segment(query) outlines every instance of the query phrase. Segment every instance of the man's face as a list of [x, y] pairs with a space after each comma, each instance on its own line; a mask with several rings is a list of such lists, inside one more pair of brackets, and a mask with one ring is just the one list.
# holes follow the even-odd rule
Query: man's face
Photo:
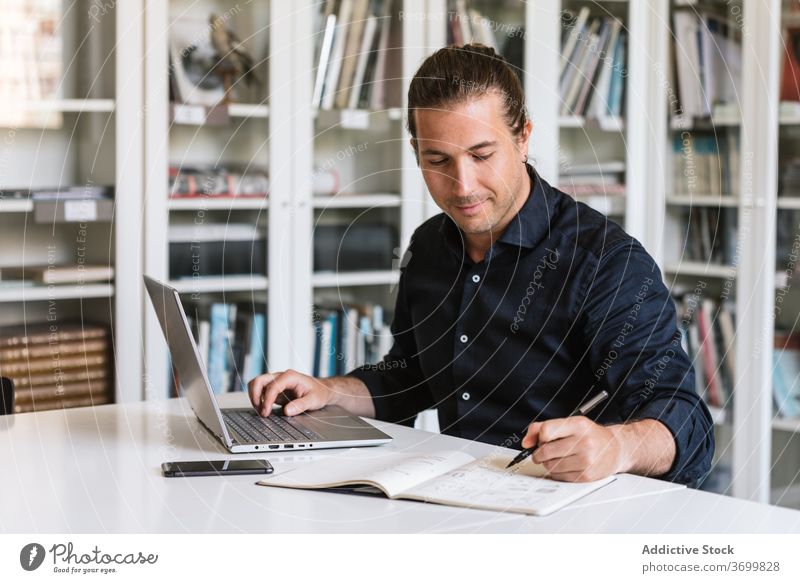
[[420, 168], [429, 191], [437, 205], [452, 218], [466, 235], [488, 234], [495, 239], [517, 213], [527, 196], [527, 175], [523, 161], [526, 156], [530, 122], [519, 139], [513, 136], [503, 116], [503, 101], [499, 94], [491, 92], [461, 104], [434, 109], [416, 110], [417, 146]]

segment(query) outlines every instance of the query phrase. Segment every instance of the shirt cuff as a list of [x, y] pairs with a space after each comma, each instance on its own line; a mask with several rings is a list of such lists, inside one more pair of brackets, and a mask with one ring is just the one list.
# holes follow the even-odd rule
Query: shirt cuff
[[[655, 477], [665, 480], [686, 484], [695, 484], [709, 473], [714, 449], [708, 446], [713, 442], [713, 422], [705, 405], [701, 400], [691, 403], [673, 395], [647, 401], [632, 415], [635, 420], [653, 419], [662, 423], [672, 434], [676, 448], [675, 455], [671, 468], [665, 474]], [[701, 418], [707, 422], [702, 424]]]

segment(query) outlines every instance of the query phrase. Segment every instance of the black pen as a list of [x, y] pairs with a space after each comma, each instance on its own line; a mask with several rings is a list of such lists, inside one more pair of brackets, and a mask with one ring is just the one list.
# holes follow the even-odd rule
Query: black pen
[[[608, 398], [608, 393], [604, 390], [599, 393], [575, 409], [569, 416], [586, 415], [598, 405]], [[510, 468], [519, 463], [534, 453], [540, 445], [538, 443], [536, 446], [524, 449], [506, 466], [506, 469]]]

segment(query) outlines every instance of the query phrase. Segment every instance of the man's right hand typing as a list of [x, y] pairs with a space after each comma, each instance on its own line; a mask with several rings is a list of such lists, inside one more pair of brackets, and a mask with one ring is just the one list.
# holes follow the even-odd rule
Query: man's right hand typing
[[323, 379], [310, 376], [290, 369], [286, 371], [263, 374], [251, 380], [247, 386], [251, 402], [260, 415], [265, 417], [270, 414], [275, 403], [283, 406], [284, 415], [293, 416], [308, 411], [320, 409], [328, 405], [339, 405], [353, 414], [368, 417], [375, 417], [375, 410], [371, 396], [365, 384], [357, 378], [344, 376]]

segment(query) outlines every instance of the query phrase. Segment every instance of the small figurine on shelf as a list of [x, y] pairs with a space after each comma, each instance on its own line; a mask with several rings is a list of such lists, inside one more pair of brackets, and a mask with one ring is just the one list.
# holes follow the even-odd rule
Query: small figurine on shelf
[[254, 59], [249, 55], [244, 46], [235, 34], [225, 26], [224, 21], [220, 16], [212, 13], [209, 18], [210, 28], [210, 38], [212, 46], [218, 55], [214, 68], [215, 72], [222, 77], [224, 85], [224, 103], [231, 103], [230, 91], [234, 84], [240, 80], [244, 80], [249, 85], [254, 82], [258, 83], [258, 78], [254, 70]]

